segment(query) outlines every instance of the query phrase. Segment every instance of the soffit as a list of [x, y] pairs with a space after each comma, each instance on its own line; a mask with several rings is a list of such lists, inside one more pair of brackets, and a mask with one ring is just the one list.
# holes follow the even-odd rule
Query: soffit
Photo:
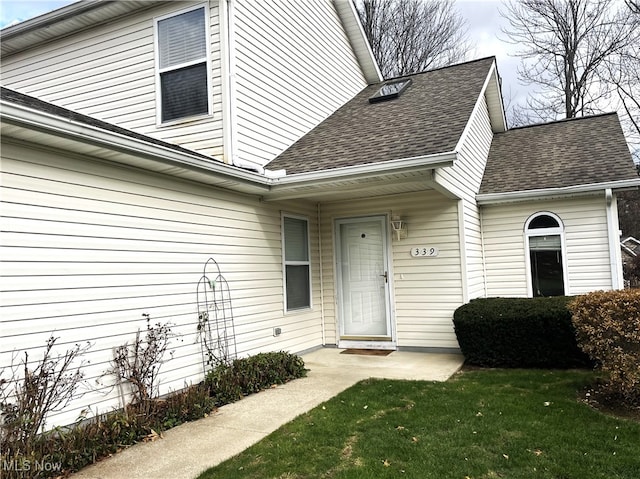
[[83, 0], [55, 10], [45, 14], [5, 28], [0, 31], [2, 41], [1, 50], [2, 57], [31, 48], [114, 19], [134, 11], [153, 7], [166, 2], [162, 1], [154, 2], [136, 0], [124, 1]]

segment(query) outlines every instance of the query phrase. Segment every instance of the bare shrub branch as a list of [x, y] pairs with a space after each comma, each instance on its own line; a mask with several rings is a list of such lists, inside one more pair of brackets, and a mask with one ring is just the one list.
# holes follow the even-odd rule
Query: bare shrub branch
[[[73, 363], [91, 347], [90, 342], [83, 346], [77, 344], [63, 354], [54, 354], [53, 349], [58, 338], [51, 336], [47, 341], [42, 358], [34, 366], [29, 364], [29, 353], [24, 351], [24, 357], [19, 364], [13, 364], [2, 371], [0, 382], [0, 410], [2, 417], [2, 424], [0, 428], [0, 448], [4, 453], [14, 458], [31, 456], [36, 439], [45, 426], [48, 416], [53, 412], [62, 410], [73, 400], [81, 396], [77, 391], [78, 386], [83, 379], [82, 364], [74, 368]], [[8, 373], [8, 379], [3, 376]]]
[[144, 314], [146, 321], [146, 333], [143, 338], [140, 330], [137, 331], [135, 340], [132, 344], [128, 342], [116, 348], [114, 352], [113, 369], [107, 372], [115, 374], [119, 379], [129, 381], [133, 387], [133, 402], [141, 404], [150, 399], [156, 398], [159, 393], [159, 372], [164, 361], [164, 355], [170, 342], [171, 330], [170, 325], [158, 323], [152, 326], [149, 314]]

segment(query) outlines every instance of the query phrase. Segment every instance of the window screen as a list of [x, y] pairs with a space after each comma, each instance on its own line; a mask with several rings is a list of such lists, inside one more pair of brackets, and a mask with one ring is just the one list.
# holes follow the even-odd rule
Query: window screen
[[165, 72], [161, 74], [161, 80], [162, 122], [208, 112], [206, 64], [199, 64], [189, 67]]
[[157, 28], [159, 64], [161, 111], [161, 122], [202, 114], [209, 113], [205, 12], [205, 8], [200, 8], [158, 21]]

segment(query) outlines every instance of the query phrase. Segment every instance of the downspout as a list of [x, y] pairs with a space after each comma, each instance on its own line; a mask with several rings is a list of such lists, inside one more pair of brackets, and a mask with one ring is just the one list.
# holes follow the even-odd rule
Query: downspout
[[221, 0], [220, 3], [222, 20], [221, 24], [224, 29], [221, 36], [222, 40], [222, 93], [223, 113], [222, 118], [223, 126], [224, 162], [233, 165], [237, 165], [237, 127], [236, 104], [235, 51], [234, 17], [235, 11], [233, 0]]
[[317, 214], [318, 241], [319, 261], [320, 289], [320, 301], [321, 323], [322, 346], [326, 346], [326, 332], [325, 328], [326, 324], [325, 320], [324, 297], [323, 265], [322, 242], [321, 214], [320, 205], [318, 202], [316, 206]]
[[483, 217], [483, 213], [482, 206], [478, 205], [480, 233], [481, 247], [482, 258], [483, 280], [483, 284], [484, 298], [487, 298], [488, 288], [486, 261], [485, 241], [484, 234]]
[[460, 257], [461, 279], [462, 298], [463, 304], [469, 303], [468, 273], [467, 256], [466, 233], [464, 218], [464, 199], [459, 199], [457, 203], [458, 222], [459, 234], [459, 251]]
[[619, 227], [617, 208], [617, 201], [610, 188], [605, 189], [607, 227], [609, 243], [610, 271], [611, 273], [611, 285], [614, 290], [622, 289], [623, 285], [622, 264], [620, 248]]

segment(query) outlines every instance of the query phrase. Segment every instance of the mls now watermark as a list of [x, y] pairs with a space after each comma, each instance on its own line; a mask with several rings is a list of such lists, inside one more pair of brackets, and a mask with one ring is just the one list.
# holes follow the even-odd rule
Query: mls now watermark
[[62, 462], [54, 462], [43, 460], [36, 460], [14, 459], [2, 458], [1, 469], [3, 471], [28, 472], [58, 472], [62, 470]]

